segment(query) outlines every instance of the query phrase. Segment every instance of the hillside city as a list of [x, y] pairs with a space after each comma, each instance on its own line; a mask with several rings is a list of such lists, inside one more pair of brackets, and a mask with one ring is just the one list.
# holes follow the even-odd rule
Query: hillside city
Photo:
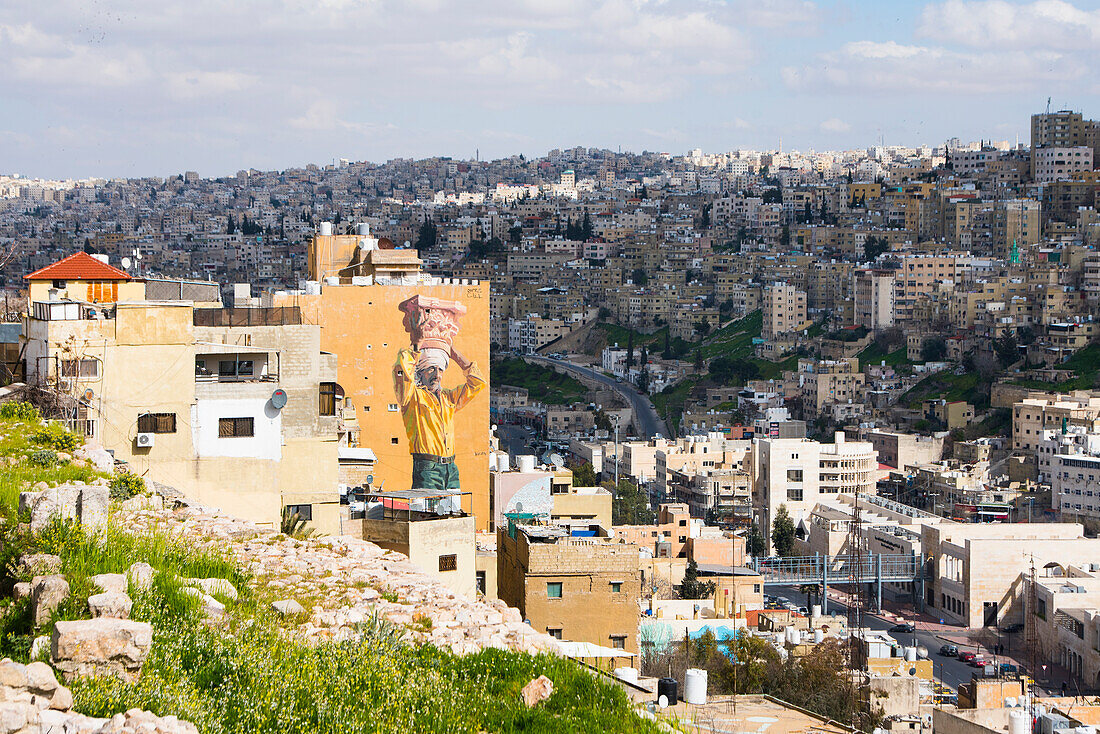
[[[454, 714], [455, 730], [541, 730], [584, 710], [566, 730], [706, 732], [764, 730], [939, 734], [1094, 734], [1100, 710], [1100, 121], [1074, 110], [1031, 114], [1029, 142], [987, 140], [838, 151], [625, 152], [576, 146], [535, 158], [348, 161], [206, 179], [193, 170], [165, 178], [47, 180], [0, 173], [0, 456], [11, 475], [0, 481], [0, 732], [71, 731], [341, 730], [335, 720], [231, 719], [200, 675], [233, 677], [206, 659], [280, 660], [289, 691], [311, 700], [321, 694], [295, 671], [335, 666], [317, 680], [355, 680], [372, 668], [412, 681], [429, 658], [452, 688], [419, 693]], [[475, 661], [498, 661], [508, 705], [489, 715], [476, 707]], [[351, 730], [416, 731], [445, 726], [410, 704], [391, 720], [375, 709]], [[197, 620], [187, 655], [175, 619]], [[305, 642], [291, 654], [270, 640], [295, 633]], [[330, 644], [349, 659], [308, 656]]]

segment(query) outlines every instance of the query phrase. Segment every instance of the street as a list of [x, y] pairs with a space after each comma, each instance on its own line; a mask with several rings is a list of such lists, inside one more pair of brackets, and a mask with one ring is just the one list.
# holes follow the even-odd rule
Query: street
[[670, 435], [666, 424], [656, 411], [651, 401], [626, 382], [620, 382], [596, 370], [578, 365], [562, 360], [556, 360], [536, 355], [523, 355], [523, 359], [537, 361], [552, 367], [556, 366], [566, 371], [582, 375], [587, 379], [596, 381], [617, 392], [630, 402], [643, 437], [647, 439], [659, 434], [666, 437]]
[[[934, 679], [955, 690], [960, 684], [969, 682], [972, 676], [979, 669], [973, 668], [953, 657], [940, 656], [938, 652], [944, 641], [927, 630], [922, 630], [917, 622], [917, 633], [896, 633], [888, 631], [895, 623], [868, 614], [863, 617], [862, 627], [886, 632], [904, 646], [923, 646], [928, 652], [928, 656], [933, 662]], [[799, 592], [797, 587], [765, 587], [765, 593], [790, 601], [799, 606], [808, 606], [806, 595]], [[829, 614], [846, 615], [848, 610], [844, 604], [830, 599], [828, 606]], [[991, 653], [983, 649], [983, 654], [991, 660]], [[974, 650], [974, 647], [965, 648], [960, 646], [960, 651]]]

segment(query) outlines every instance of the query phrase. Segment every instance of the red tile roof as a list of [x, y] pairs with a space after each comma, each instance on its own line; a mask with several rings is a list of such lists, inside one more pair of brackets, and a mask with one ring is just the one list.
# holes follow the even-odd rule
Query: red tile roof
[[131, 276], [124, 271], [109, 265], [103, 262], [87, 253], [80, 251], [57, 262], [24, 276], [24, 280], [132, 280]]

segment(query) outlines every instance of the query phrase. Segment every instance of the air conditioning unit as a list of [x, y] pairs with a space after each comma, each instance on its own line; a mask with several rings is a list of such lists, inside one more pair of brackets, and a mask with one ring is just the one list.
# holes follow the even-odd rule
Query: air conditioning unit
[[151, 433], [138, 433], [136, 439], [136, 446], [139, 448], [150, 448], [154, 446], [155, 442], [155, 434]]

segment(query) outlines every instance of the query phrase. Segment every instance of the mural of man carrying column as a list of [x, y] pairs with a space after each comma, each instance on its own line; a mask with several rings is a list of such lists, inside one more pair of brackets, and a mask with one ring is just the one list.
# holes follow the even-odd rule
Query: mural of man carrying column
[[[412, 460], [412, 488], [442, 491], [458, 491], [460, 487], [458, 468], [455, 463], [455, 440], [454, 418], [456, 411], [468, 404], [487, 384], [477, 365], [454, 348], [453, 341], [459, 330], [458, 320], [467, 310], [460, 302], [418, 295], [401, 302], [399, 307], [404, 312], [403, 325], [410, 336], [411, 348], [400, 349], [394, 369], [395, 392], [409, 441]], [[450, 389], [443, 388], [443, 377], [452, 359], [463, 372], [464, 382]]]

